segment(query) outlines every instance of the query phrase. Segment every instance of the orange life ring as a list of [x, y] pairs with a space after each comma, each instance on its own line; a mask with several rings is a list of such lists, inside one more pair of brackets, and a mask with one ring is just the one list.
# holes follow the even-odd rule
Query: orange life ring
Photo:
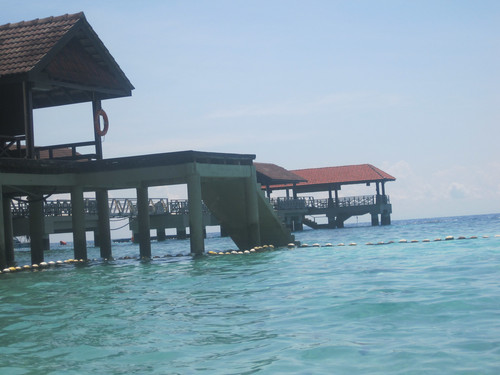
[[[106, 113], [103, 109], [99, 109], [95, 114], [94, 121], [94, 125], [96, 134], [100, 136], [103, 136], [107, 134], [109, 127], [109, 123], [108, 118]], [[104, 124], [104, 126], [102, 130], [101, 131], [100, 124], [100, 116], [102, 116]]]

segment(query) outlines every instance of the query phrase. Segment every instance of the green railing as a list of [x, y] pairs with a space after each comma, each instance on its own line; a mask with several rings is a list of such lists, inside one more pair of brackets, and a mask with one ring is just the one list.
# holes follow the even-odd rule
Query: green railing
[[[189, 214], [189, 209], [188, 200], [170, 200], [166, 198], [150, 198], [148, 206], [150, 215], [167, 214], [178, 215]], [[131, 217], [137, 215], [137, 199], [133, 198], [110, 198], [109, 203], [110, 217]], [[71, 200], [66, 199], [60, 200], [45, 200], [43, 206], [45, 216], [71, 216], [72, 212]], [[29, 217], [29, 202], [26, 200], [11, 200], [11, 210], [13, 217]], [[86, 215], [97, 215], [97, 201], [93, 198], [86, 198], [84, 201], [84, 210]], [[203, 203], [203, 212], [209, 212], [208, 208]]]
[[283, 197], [270, 199], [270, 202], [276, 210], [319, 209], [326, 209], [332, 207], [340, 207], [338, 208], [368, 206], [384, 203], [390, 203], [389, 196], [385, 195], [366, 195], [362, 196], [341, 197], [337, 200], [333, 199], [316, 199], [313, 197], [307, 197], [289, 198]]

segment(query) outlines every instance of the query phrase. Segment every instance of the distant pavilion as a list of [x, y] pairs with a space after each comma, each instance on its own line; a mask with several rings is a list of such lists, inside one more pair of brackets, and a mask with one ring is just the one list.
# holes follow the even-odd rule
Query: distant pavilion
[[[344, 221], [351, 217], [371, 213], [372, 225], [379, 225], [378, 215], [381, 215], [381, 225], [389, 225], [392, 208], [385, 190], [385, 183], [389, 181], [396, 181], [394, 177], [370, 164], [301, 169], [288, 171], [276, 165], [265, 163], [253, 163], [256, 165], [258, 180], [266, 191], [268, 198], [271, 198], [271, 192], [285, 189], [287, 200], [295, 200], [298, 208], [303, 207], [301, 221], [297, 223], [299, 215], [295, 212], [288, 225], [301, 227], [302, 223], [316, 228], [321, 226], [304, 217], [306, 215], [325, 214], [328, 218], [328, 228], [344, 227]], [[350, 197], [339, 198], [339, 193], [343, 185], [354, 185], [357, 184], [375, 185], [376, 196]], [[326, 202], [307, 203], [297, 195], [318, 192], [328, 192], [328, 198]], [[288, 202], [287, 207], [294, 207]], [[283, 207], [283, 203], [277, 205]]]

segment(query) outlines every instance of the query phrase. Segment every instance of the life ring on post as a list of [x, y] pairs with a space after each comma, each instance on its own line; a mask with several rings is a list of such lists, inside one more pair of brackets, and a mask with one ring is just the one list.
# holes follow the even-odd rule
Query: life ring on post
[[[106, 112], [102, 109], [100, 109], [96, 111], [94, 119], [94, 125], [96, 134], [102, 137], [106, 135], [108, 131], [109, 127], [109, 121]], [[100, 118], [102, 115], [104, 126], [102, 130], [100, 127]]]

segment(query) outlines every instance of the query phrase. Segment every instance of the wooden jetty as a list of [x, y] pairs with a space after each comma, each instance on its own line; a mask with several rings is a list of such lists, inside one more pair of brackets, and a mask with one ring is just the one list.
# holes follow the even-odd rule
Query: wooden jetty
[[[111, 256], [111, 242], [109, 228], [109, 213], [107, 191], [113, 189], [135, 188], [137, 192], [137, 216], [139, 228], [140, 255], [146, 257], [151, 257], [150, 234], [150, 221], [148, 187], [187, 184], [188, 190], [191, 251], [197, 255], [204, 252], [203, 215], [202, 199], [239, 248], [246, 249], [262, 244], [285, 245], [292, 240], [290, 233], [281, 223], [256, 181], [253, 155], [227, 154], [186, 151], [181, 152], [108, 159], [84, 162], [52, 160], [35, 160], [0, 158], [0, 177], [2, 184], [4, 214], [3, 218], [4, 242], [13, 236], [11, 213], [9, 200], [20, 195], [20, 191], [28, 195], [30, 236], [33, 262], [38, 263], [43, 260], [44, 213], [42, 201], [45, 194], [71, 193], [72, 218], [75, 258], [86, 259], [84, 192], [92, 191], [97, 193], [97, 208], [101, 256], [107, 258]], [[103, 205], [100, 196], [106, 196]]]
[[[73, 243], [75, 259], [87, 259], [84, 192], [95, 192], [101, 256], [107, 258], [112, 257], [108, 200], [108, 190], [132, 188], [136, 190], [140, 257], [151, 257], [149, 201], [148, 187], [186, 183], [188, 192], [190, 241], [192, 254], [203, 254], [204, 248], [202, 199], [239, 248], [249, 248], [262, 244], [284, 245], [293, 240], [289, 230], [283, 226], [257, 183], [253, 155], [227, 154], [189, 151], [108, 159], [103, 159], [101, 137], [108, 131], [109, 120], [102, 107], [102, 100], [129, 96], [134, 88], [88, 22], [83, 13], [79, 13], [0, 26], [0, 130], [0, 268], [14, 263], [13, 227], [11, 199], [27, 201], [29, 215], [29, 231], [32, 263], [41, 263], [44, 258], [44, 216], [43, 203], [52, 194], [71, 193]], [[33, 110], [37, 109], [84, 102], [92, 103], [92, 126], [94, 139], [77, 143], [36, 146], [34, 134]]]

